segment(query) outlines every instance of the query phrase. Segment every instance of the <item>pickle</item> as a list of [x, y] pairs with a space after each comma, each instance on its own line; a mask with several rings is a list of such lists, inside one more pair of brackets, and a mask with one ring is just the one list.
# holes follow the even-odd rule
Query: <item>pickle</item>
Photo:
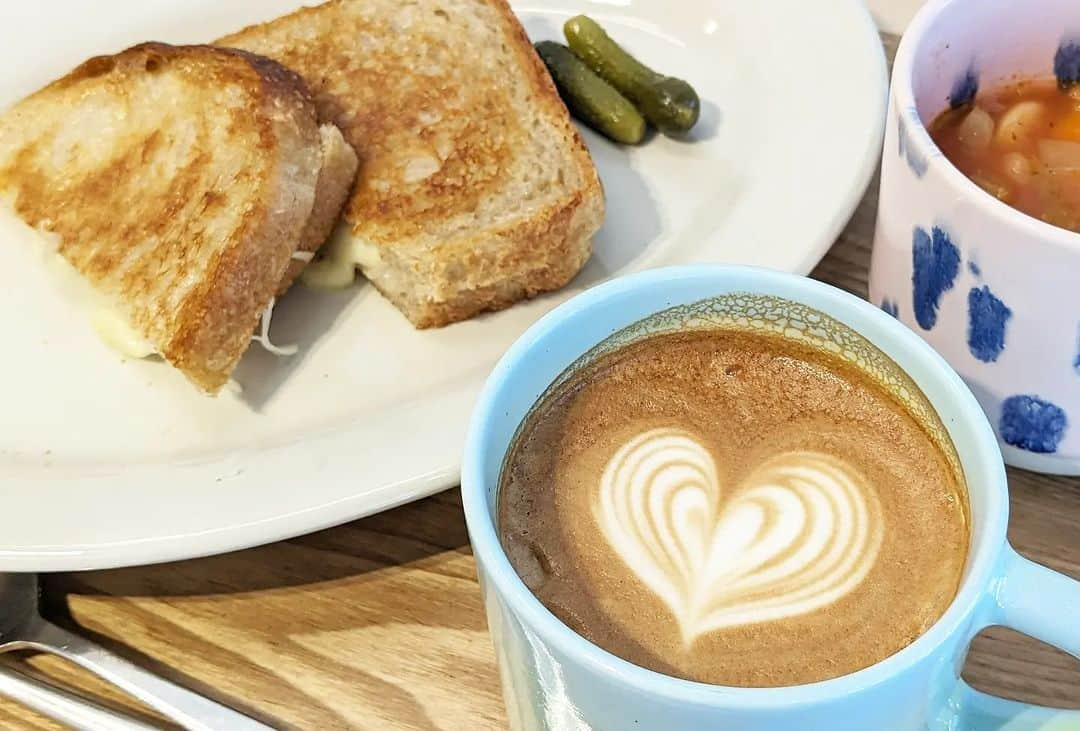
[[591, 69], [639, 107], [647, 120], [665, 134], [674, 135], [685, 133], [693, 127], [700, 115], [700, 99], [695, 90], [686, 81], [657, 73], [633, 57], [612, 40], [601, 26], [587, 16], [579, 15], [568, 20], [563, 27], [571, 51], [586, 63]]
[[641, 141], [646, 129], [645, 119], [630, 101], [590, 69], [564, 45], [550, 41], [543, 41], [536, 44], [536, 50], [547, 67], [561, 95], [573, 113], [599, 132], [620, 143], [635, 144]]

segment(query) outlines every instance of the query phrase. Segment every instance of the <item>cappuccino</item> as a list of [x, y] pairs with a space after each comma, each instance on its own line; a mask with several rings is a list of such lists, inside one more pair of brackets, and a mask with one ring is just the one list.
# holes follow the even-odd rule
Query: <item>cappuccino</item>
[[925, 423], [895, 393], [838, 355], [776, 334], [719, 328], [654, 334], [603, 354], [556, 382], [524, 421], [503, 465], [498, 504], [500, 538], [514, 568], [537, 598], [574, 631], [617, 656], [658, 672], [713, 684], [760, 687], [785, 686], [824, 680], [868, 667], [909, 645], [940, 617], [957, 593], [969, 543], [968, 506], [962, 476]]

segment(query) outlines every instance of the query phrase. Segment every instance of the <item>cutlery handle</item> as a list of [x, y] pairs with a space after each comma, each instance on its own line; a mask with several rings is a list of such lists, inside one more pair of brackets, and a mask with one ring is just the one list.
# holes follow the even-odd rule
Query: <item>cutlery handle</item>
[[0, 694], [16, 701], [50, 718], [80, 731], [153, 731], [153, 727], [100, 706], [48, 683], [31, 678], [5, 664], [0, 664]]
[[269, 727], [247, 716], [159, 677], [112, 653], [98, 645], [41, 619], [28, 628], [24, 638], [7, 643], [7, 649], [30, 649], [47, 652], [66, 658], [126, 692], [190, 731], [266, 731]]

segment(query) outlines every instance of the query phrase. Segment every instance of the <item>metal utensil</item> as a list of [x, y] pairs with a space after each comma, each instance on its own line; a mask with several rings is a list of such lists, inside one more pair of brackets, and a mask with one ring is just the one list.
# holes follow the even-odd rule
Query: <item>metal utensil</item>
[[163, 679], [113, 654], [101, 647], [43, 619], [39, 612], [39, 588], [36, 574], [9, 574], [0, 574], [0, 652], [26, 649], [47, 652], [66, 658], [121, 689], [185, 728], [194, 731], [252, 731], [269, 727], [227, 707]]
[[16, 701], [50, 718], [79, 731], [153, 731], [154, 727], [135, 719], [103, 707], [83, 697], [57, 687], [48, 682], [31, 677], [3, 663], [0, 667], [0, 694]]

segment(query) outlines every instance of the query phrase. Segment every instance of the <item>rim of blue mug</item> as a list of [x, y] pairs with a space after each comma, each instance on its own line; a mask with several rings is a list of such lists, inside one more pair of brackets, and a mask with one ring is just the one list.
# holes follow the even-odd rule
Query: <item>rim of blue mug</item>
[[934, 25], [945, 8], [973, 0], [929, 0], [917, 13], [903, 34], [894, 59], [891, 88], [896, 104], [895, 114], [915, 108], [915, 126], [907, 140], [930, 165], [938, 167], [947, 183], [991, 216], [999, 224], [1028, 229], [1032, 235], [1072, 248], [1080, 248], [1080, 234], [1048, 223], [1016, 209], [985, 191], [965, 175], [943, 154], [930, 135], [915, 100], [913, 85], [915, 72], [914, 66], [926, 34]]
[[[700, 264], [653, 269], [611, 280], [568, 300], [535, 323], [503, 355], [485, 383], [470, 420], [462, 466], [462, 499], [472, 549], [506, 604], [562, 653], [641, 692], [661, 696], [675, 702], [746, 709], [791, 708], [831, 701], [886, 682], [926, 658], [962, 628], [989, 588], [998, 557], [996, 548], [1005, 545], [1008, 505], [1004, 464], [992, 430], [974, 396], [948, 363], [915, 333], [883, 311], [860, 298], [824, 283], [784, 272], [748, 266]], [[487, 437], [492, 414], [498, 410], [498, 395], [514, 383], [516, 371], [527, 363], [529, 352], [553, 332], [562, 329], [603, 302], [658, 283], [703, 278], [716, 280], [719, 293], [759, 290], [729, 284], [740, 279], [752, 279], [768, 293], [832, 313], [845, 309], [845, 315], [832, 315], [878, 344], [865, 330], [885, 331], [899, 348], [930, 364], [932, 377], [941, 379], [954, 400], [951, 406], [964, 416], [973, 433], [974, 462], [986, 465], [994, 483], [985, 516], [979, 519], [986, 526], [980, 543], [971, 547], [972, 558], [959, 590], [943, 615], [922, 635], [906, 647], [871, 666], [836, 678], [800, 685], [757, 688], [725, 686], [677, 678], [633, 664], [595, 645], [564, 624], [533, 595], [513, 568], [503, 550], [487, 500], [488, 484], [483, 477], [485, 458], [490, 448]]]

